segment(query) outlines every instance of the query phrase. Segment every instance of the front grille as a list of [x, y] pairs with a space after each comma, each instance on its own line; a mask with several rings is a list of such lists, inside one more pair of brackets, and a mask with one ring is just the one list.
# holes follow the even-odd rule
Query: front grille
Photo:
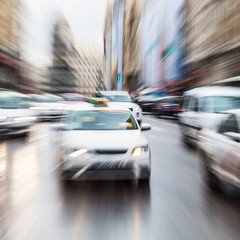
[[127, 151], [127, 149], [123, 149], [121, 150], [96, 150], [96, 153], [101, 154], [125, 154]]
[[133, 111], [133, 108], [129, 108], [130, 111]]

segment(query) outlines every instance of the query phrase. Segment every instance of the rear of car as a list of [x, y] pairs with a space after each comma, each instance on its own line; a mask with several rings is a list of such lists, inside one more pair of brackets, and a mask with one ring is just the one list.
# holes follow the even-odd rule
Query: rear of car
[[133, 114], [137, 120], [140, 125], [142, 121], [142, 110], [139, 106], [138, 104], [132, 102], [132, 99], [128, 92], [120, 91], [101, 91], [97, 93], [97, 97], [101, 97], [105, 98], [111, 103], [114, 105], [117, 105], [125, 107], [129, 109]]
[[30, 98], [26, 95], [20, 93], [14, 92], [3, 92], [1, 93], [0, 94], [0, 134], [1, 136], [10, 135], [20, 135], [25, 134], [29, 132], [29, 127], [35, 123], [37, 119], [37, 117], [35, 111], [29, 109], [30, 105]]
[[155, 103], [154, 104], [152, 108], [153, 113], [158, 116], [169, 116], [177, 118], [178, 117], [178, 113], [182, 111], [180, 108], [180, 105], [181, 97], [176, 96], [172, 97], [170, 96], [168, 97], [164, 97], [160, 99], [160, 100]]
[[240, 108], [240, 93], [239, 88], [235, 87], [213, 87], [203, 87], [194, 89], [189, 91], [184, 94], [182, 110], [178, 117], [180, 126], [182, 131], [183, 138], [185, 143], [189, 144], [196, 144], [198, 139], [198, 134], [201, 129], [210, 125], [217, 121], [221, 118], [225, 111]]
[[152, 112], [154, 106], [157, 101], [159, 101], [159, 98], [158, 98], [153, 95], [148, 95], [146, 96], [142, 96], [138, 97], [135, 99], [135, 103], [137, 103], [141, 108], [143, 112]]
[[63, 136], [63, 142], [62, 142], [60, 163], [58, 167], [62, 179], [89, 180], [109, 180], [132, 179], [149, 179], [150, 175], [150, 152], [147, 141], [141, 133], [139, 126], [131, 112], [124, 108], [100, 107], [94, 108], [73, 110], [68, 117], [65, 128], [62, 132]]
[[216, 190], [219, 186], [220, 180], [225, 182], [238, 188], [240, 188], [240, 110], [234, 110], [226, 113], [215, 127], [209, 128], [204, 129], [200, 131], [199, 136], [198, 152], [200, 157], [203, 175], [205, 180], [208, 185], [212, 190]]

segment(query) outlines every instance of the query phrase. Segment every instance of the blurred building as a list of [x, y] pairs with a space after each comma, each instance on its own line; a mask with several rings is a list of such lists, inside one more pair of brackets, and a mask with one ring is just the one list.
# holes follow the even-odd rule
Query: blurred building
[[[105, 75], [106, 83], [107, 87], [113, 90], [118, 88], [118, 80], [120, 77], [123, 81], [123, 89], [130, 91], [134, 91], [141, 85], [139, 76], [140, 70], [139, 53], [140, 41], [138, 29], [139, 23], [141, 16], [142, 11], [143, 1], [131, 0], [124, 1], [120, 0], [115, 0], [113, 4], [108, 6], [106, 15], [105, 20], [104, 39], [105, 59]], [[123, 28], [121, 27], [122, 5], [124, 11], [123, 15], [124, 19], [123, 20]], [[123, 64], [119, 64], [119, 60], [123, 60]], [[120, 38], [123, 30], [123, 40]], [[110, 87], [109, 80], [111, 77], [111, 85]], [[121, 77], [121, 71], [124, 74]], [[121, 44], [122, 45], [122, 52], [121, 49]]]
[[20, 74], [19, 63], [20, 52], [19, 45], [19, 41], [21, 34], [21, 28], [19, 19], [19, 15], [22, 8], [22, 2], [19, 0], [1, 0], [0, 3], [0, 87], [5, 88], [13, 89], [17, 88], [20, 78], [19, 79]]
[[240, 30], [239, 26], [240, 20], [240, 1], [238, 0], [219, 1], [199, 0], [185, 0], [184, 10], [185, 14], [185, 23], [184, 21], [185, 36], [184, 43], [185, 47], [185, 51], [183, 65], [185, 70], [186, 82], [187, 87], [192, 87], [198, 85], [210, 84], [212, 82], [226, 78], [240, 75], [240, 57], [239, 53], [240, 47]]
[[109, 4], [107, 7], [105, 19], [104, 34], [104, 72], [104, 76], [106, 88], [108, 90], [112, 89], [111, 88], [111, 66], [112, 48], [112, 10], [112, 6], [109, 2]]
[[165, 94], [168, 89], [173, 85], [182, 80], [182, 73], [181, 64], [183, 48], [182, 44], [183, 36], [181, 27], [183, 22], [182, 6], [183, 0], [164, 0], [160, 1], [156, 0], [145, 1], [144, 9], [140, 23], [141, 49], [141, 80], [143, 84], [143, 88], [152, 88], [157, 90], [159, 94]]
[[93, 47], [89, 45], [83, 44], [79, 44], [79, 47], [77, 47], [78, 63], [75, 70], [76, 74], [76, 86], [77, 92], [87, 96], [95, 96], [96, 92], [99, 90], [104, 90], [105, 86], [102, 77], [102, 57], [99, 51]]
[[75, 70], [77, 54], [74, 45], [72, 34], [69, 25], [63, 17], [60, 17], [56, 22], [54, 26], [53, 35], [53, 50], [52, 48], [53, 60], [52, 66], [50, 69], [50, 82], [51, 92], [55, 93], [72, 92], [76, 92], [76, 81]]

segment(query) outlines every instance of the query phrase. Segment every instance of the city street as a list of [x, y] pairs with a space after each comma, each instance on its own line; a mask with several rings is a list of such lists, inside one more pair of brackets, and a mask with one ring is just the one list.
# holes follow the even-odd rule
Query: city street
[[175, 120], [160, 119], [150, 115], [144, 115], [144, 122], [151, 124], [152, 130], [144, 132], [150, 144], [152, 160], [152, 167], [150, 188], [125, 181], [97, 181], [77, 182], [67, 186], [63, 185], [58, 179], [55, 171], [57, 152], [58, 137], [52, 127], [53, 123], [41, 123], [33, 126], [30, 136], [26, 138], [13, 138], [1, 141], [0, 146], [0, 240], [38, 240], [97, 239], [108, 240], [146, 239], [171, 240], [180, 239], [185, 240], [202, 239], [206, 240], [219, 239], [227, 239], [234, 240], [240, 239], [240, 198], [239, 194], [228, 191], [213, 193], [206, 187], [201, 177], [199, 161], [196, 150], [185, 146], [182, 141], [178, 125]]

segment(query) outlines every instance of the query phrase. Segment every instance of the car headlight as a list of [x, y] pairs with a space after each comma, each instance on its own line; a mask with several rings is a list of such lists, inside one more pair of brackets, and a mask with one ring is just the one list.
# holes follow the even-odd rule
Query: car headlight
[[148, 146], [144, 146], [140, 147], [135, 147], [132, 152], [132, 154], [134, 157], [138, 157], [142, 155], [144, 153], [142, 152], [147, 152], [148, 150]]
[[5, 116], [0, 116], [0, 121], [3, 121], [7, 119], [7, 117]]
[[134, 107], [133, 106], [133, 111], [137, 111], [140, 110], [140, 107], [138, 106]]
[[14, 121], [17, 122], [34, 121], [38, 120], [37, 119], [37, 117], [35, 116], [31, 116], [27, 117], [20, 117], [14, 118]]
[[76, 149], [72, 151], [69, 155], [71, 157], [75, 158], [88, 152], [88, 150], [86, 149]]

